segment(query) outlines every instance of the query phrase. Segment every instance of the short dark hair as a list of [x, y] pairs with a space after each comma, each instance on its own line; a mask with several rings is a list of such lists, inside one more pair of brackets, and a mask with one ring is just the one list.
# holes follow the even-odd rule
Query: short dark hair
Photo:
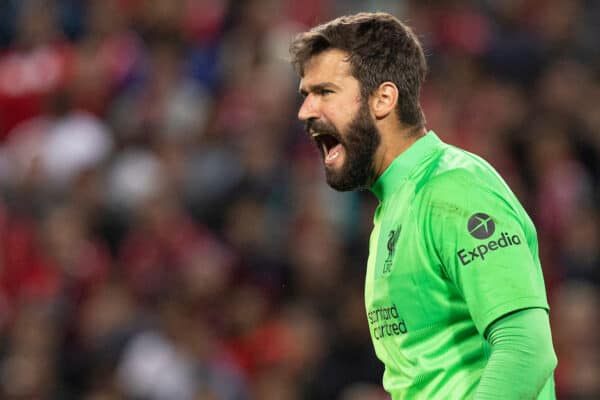
[[419, 97], [421, 86], [426, 76], [427, 66], [422, 46], [412, 29], [388, 13], [360, 13], [355, 15], [343, 16], [313, 28], [309, 31], [300, 34], [295, 38], [290, 47], [291, 63], [300, 76], [304, 76], [305, 65], [312, 57], [330, 49], [337, 49], [347, 52], [353, 76], [360, 82], [362, 98], [367, 98], [384, 82], [389, 81], [394, 83], [399, 89], [398, 115], [401, 122], [410, 126], [424, 126], [425, 122], [419, 103]]

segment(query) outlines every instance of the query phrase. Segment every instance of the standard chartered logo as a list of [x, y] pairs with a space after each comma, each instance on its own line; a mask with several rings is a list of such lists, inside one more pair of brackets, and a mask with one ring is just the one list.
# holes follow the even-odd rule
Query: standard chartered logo
[[405, 320], [399, 315], [396, 305], [392, 304], [391, 306], [385, 307], [381, 307], [369, 310], [367, 314], [369, 324], [372, 329], [372, 334], [375, 339], [379, 340], [387, 337], [396, 336], [407, 333], [407, 328]]
[[[471, 249], [462, 249], [457, 252], [458, 258], [463, 266], [467, 265], [476, 260], [484, 260], [489, 253], [512, 246], [521, 245], [523, 240], [517, 235], [506, 232], [502, 232], [499, 237], [479, 245]], [[490, 216], [484, 213], [476, 213], [469, 218], [468, 223], [468, 232], [474, 237], [481, 240], [491, 237], [495, 231], [495, 222]]]

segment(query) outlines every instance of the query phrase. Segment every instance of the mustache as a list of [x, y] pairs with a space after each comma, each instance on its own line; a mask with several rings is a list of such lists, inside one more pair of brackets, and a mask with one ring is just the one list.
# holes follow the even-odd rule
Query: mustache
[[320, 120], [315, 119], [311, 119], [306, 121], [305, 126], [305, 130], [306, 134], [312, 137], [311, 131], [320, 133], [321, 134], [325, 134], [330, 135], [334, 137], [338, 140], [342, 138], [336, 128], [332, 125]]

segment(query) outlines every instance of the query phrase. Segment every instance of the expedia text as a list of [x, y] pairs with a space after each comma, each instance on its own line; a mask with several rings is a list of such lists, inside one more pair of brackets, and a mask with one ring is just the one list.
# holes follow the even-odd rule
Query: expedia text
[[457, 255], [462, 265], [465, 266], [476, 260], [485, 260], [487, 254], [511, 246], [522, 245], [522, 240], [518, 235], [514, 234], [512, 235], [504, 231], [496, 240], [491, 240], [470, 250], [462, 249], [457, 252]]

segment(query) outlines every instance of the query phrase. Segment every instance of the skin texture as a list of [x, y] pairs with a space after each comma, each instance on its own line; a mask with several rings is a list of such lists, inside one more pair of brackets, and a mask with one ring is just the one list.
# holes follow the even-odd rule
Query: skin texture
[[341, 175], [350, 174], [360, 177], [359, 171], [349, 170], [348, 160], [353, 158], [355, 149], [345, 144], [349, 135], [359, 134], [361, 129], [369, 134], [371, 126], [379, 137], [379, 142], [373, 152], [369, 166], [358, 163], [350, 164], [357, 168], [367, 168], [368, 172], [364, 182], [352, 182], [354, 187], [345, 187], [340, 190], [349, 190], [370, 186], [385, 170], [395, 158], [426, 132], [424, 128], [416, 131], [411, 127], [404, 126], [399, 120], [395, 111], [398, 101], [398, 89], [393, 82], [383, 82], [365, 101], [361, 96], [359, 81], [352, 75], [352, 68], [347, 59], [347, 53], [337, 49], [330, 49], [316, 55], [306, 63], [300, 85], [300, 92], [305, 97], [298, 113], [298, 119], [309, 122], [307, 127], [320, 127], [333, 130], [344, 145], [339, 158], [325, 166], [329, 184]]
[[[309, 135], [316, 132], [320, 135], [315, 141], [321, 152], [324, 162], [327, 182], [333, 188], [339, 191], [345, 191], [370, 187], [374, 176], [373, 166], [374, 155], [381, 141], [380, 135], [369, 114], [367, 102], [363, 102], [359, 110], [354, 117], [343, 134], [332, 125], [318, 120], [307, 120], [306, 130]], [[325, 149], [321, 138], [329, 136], [330, 141], [335, 139], [339, 144], [335, 146], [329, 145], [329, 150]]]

